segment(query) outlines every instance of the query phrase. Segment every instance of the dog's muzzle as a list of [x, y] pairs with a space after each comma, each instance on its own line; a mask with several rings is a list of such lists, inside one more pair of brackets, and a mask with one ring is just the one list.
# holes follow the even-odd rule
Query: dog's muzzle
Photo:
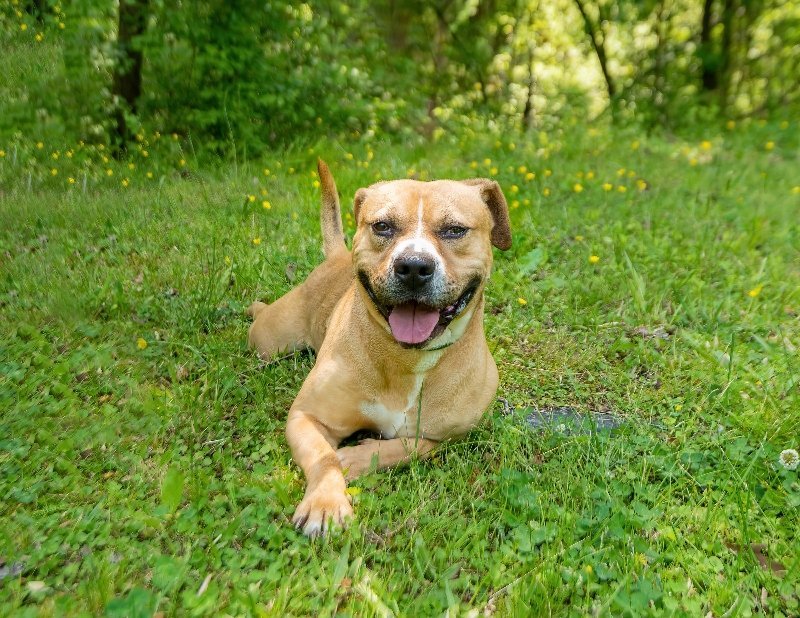
[[[437, 306], [431, 302], [425, 292], [428, 286], [424, 284], [417, 294], [406, 291], [395, 302], [391, 301], [385, 302], [380, 299], [371, 285], [367, 274], [363, 271], [359, 271], [358, 278], [377, 310], [387, 322], [394, 338], [405, 347], [419, 348], [443, 333], [449, 324], [463, 312], [473, 298], [481, 282], [480, 276], [471, 280], [454, 302]], [[407, 277], [419, 278], [420, 274], [410, 274], [412, 269], [420, 269], [425, 277], [426, 268], [419, 264], [409, 266]]]

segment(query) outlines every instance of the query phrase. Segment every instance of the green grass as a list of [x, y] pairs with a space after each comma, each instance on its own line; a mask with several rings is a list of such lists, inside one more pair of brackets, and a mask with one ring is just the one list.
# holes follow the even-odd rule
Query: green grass
[[[799, 447], [800, 211], [797, 128], [754, 124], [681, 141], [592, 128], [494, 143], [475, 139], [416, 148], [377, 143], [296, 149], [267, 160], [225, 165], [196, 162], [187, 143], [165, 138], [123, 163], [104, 163], [96, 147], [45, 143], [40, 151], [29, 137], [0, 146], [0, 372], [0, 560], [1, 615], [223, 615], [485, 615], [606, 615], [796, 615], [800, 610], [800, 480], [777, 463], [780, 450]], [[289, 522], [305, 486], [283, 437], [284, 417], [314, 358], [300, 353], [265, 367], [246, 348], [245, 307], [256, 298], [274, 299], [300, 281], [321, 259], [313, 165], [319, 153], [331, 164], [346, 204], [359, 186], [414, 171], [430, 178], [494, 174], [513, 203], [514, 249], [496, 255], [496, 271], [487, 293], [487, 335], [501, 374], [500, 391], [517, 409], [509, 416], [496, 404], [466, 440], [444, 447], [432, 460], [364, 478], [354, 484], [356, 521], [336, 538], [308, 541]], [[580, 436], [534, 432], [524, 423], [526, 408], [568, 405], [584, 411], [610, 409], [626, 421], [614, 432]], [[750, 546], [759, 545], [786, 573], [762, 567]]]

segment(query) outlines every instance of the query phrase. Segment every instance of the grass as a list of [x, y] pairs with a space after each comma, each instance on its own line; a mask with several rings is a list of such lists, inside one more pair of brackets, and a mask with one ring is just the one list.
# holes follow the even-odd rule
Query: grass
[[[0, 615], [327, 615], [706, 615], [796, 615], [800, 610], [800, 479], [777, 462], [780, 450], [799, 447], [800, 246], [797, 127], [754, 123], [685, 140], [582, 127], [514, 140], [460, 140], [424, 147], [371, 143], [302, 147], [267, 160], [221, 165], [196, 160], [184, 141], [150, 136], [122, 163], [102, 161], [103, 151], [92, 145], [42, 144], [20, 136], [0, 148], [0, 411]], [[357, 188], [380, 178], [495, 176], [512, 202], [513, 250], [496, 254], [495, 274], [487, 294], [487, 335], [502, 376], [499, 394], [516, 407], [510, 415], [498, 403], [466, 440], [444, 447], [432, 460], [363, 478], [352, 485], [357, 519], [349, 530], [333, 538], [309, 542], [288, 521], [304, 489], [283, 437], [285, 414], [314, 359], [302, 352], [265, 367], [246, 348], [245, 307], [256, 298], [274, 299], [300, 281], [321, 259], [313, 165], [318, 154], [331, 164], [346, 204]], [[619, 430], [583, 435], [533, 431], [524, 420], [530, 408], [555, 406], [612, 411], [626, 421]]]

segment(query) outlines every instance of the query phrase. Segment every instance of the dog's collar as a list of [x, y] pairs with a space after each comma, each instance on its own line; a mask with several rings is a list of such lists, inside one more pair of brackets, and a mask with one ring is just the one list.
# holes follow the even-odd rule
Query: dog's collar
[[444, 344], [437, 347], [431, 348], [424, 348], [423, 351], [428, 352], [437, 351], [445, 349], [449, 347], [455, 343], [455, 341], [451, 341], [449, 342]]

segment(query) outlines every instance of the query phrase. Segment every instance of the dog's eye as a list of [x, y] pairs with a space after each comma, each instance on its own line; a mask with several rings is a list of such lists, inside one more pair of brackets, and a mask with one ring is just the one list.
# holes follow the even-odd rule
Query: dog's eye
[[389, 223], [382, 221], [378, 221], [371, 226], [374, 233], [379, 236], [386, 237], [390, 237], [393, 235], [394, 231], [392, 227]]
[[460, 226], [450, 226], [440, 231], [440, 236], [445, 239], [458, 239], [464, 237], [468, 231], [468, 228]]

